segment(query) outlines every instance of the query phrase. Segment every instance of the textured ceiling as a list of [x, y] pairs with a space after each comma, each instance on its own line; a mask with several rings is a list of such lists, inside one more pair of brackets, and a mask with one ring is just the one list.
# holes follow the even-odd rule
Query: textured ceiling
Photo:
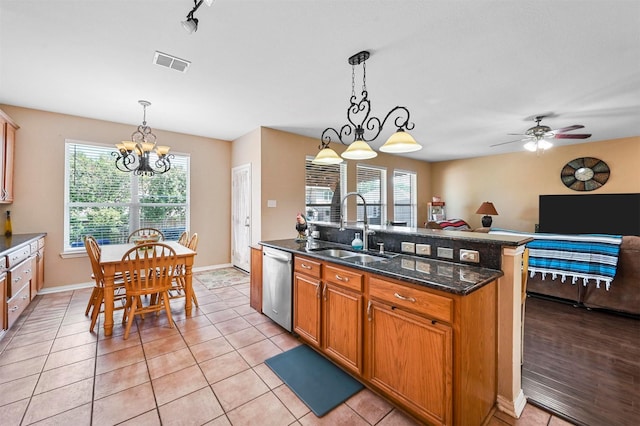
[[[188, 35], [179, 24], [195, 3], [187, 0], [0, 0], [0, 103], [136, 125], [143, 119], [139, 98], [153, 102], [147, 111], [148, 125], [155, 128], [232, 141], [262, 125], [318, 138], [325, 127], [340, 127], [346, 123], [346, 111], [351, 90], [351, 68], [346, 58], [361, 50], [372, 51], [367, 64], [367, 84], [373, 114], [382, 118], [397, 104], [408, 107], [415, 127], [412, 133], [425, 149], [406, 156], [431, 161], [490, 155], [523, 150], [520, 142], [493, 147], [489, 145], [519, 139], [507, 133], [521, 133], [535, 124], [528, 117], [551, 113], [542, 123], [554, 129], [580, 123], [586, 127], [576, 132], [593, 134], [588, 140], [555, 140], [560, 144], [579, 143], [640, 135], [640, 1], [496, 1], [216, 0], [210, 8], [203, 4], [195, 14], [199, 21], [199, 31]], [[152, 64], [156, 49], [192, 62], [187, 74]], [[394, 129], [390, 125], [372, 146], [377, 149]], [[361, 68], [357, 69], [356, 92], [360, 92]]]

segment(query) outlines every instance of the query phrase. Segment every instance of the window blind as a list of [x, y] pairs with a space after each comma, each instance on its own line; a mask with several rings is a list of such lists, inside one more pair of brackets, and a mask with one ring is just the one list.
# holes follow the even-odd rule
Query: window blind
[[[369, 224], [380, 225], [386, 223], [386, 169], [382, 168], [358, 164], [356, 170], [357, 188], [357, 192], [361, 194], [366, 201], [367, 205], [367, 215]], [[364, 220], [364, 208], [361, 200], [358, 197], [357, 220], [361, 221]]]
[[398, 170], [394, 170], [393, 184], [394, 222], [406, 222], [407, 226], [415, 227], [417, 219], [417, 188], [416, 184], [417, 180], [415, 172]]
[[313, 157], [307, 157], [305, 163], [305, 214], [308, 220], [328, 222], [339, 222], [340, 218], [340, 203], [341, 195], [346, 187], [346, 163], [327, 165], [321, 165], [312, 163]]
[[182, 231], [188, 228], [189, 206], [189, 156], [174, 154], [171, 170], [163, 174], [158, 174], [151, 177], [137, 176], [133, 173], [121, 172], [115, 168], [115, 157], [110, 154], [115, 150], [110, 147], [85, 143], [66, 142], [65, 178], [65, 222], [64, 251], [71, 251], [75, 248], [84, 247], [84, 236], [93, 235], [100, 244], [113, 244], [124, 243], [131, 232], [139, 227], [152, 227], [162, 230], [167, 240], [177, 239]]

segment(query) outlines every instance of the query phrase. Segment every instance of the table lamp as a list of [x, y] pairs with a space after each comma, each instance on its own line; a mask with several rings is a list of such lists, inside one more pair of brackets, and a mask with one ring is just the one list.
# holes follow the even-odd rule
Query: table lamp
[[483, 214], [482, 221], [482, 227], [491, 227], [492, 219], [491, 215], [498, 215], [498, 214], [494, 206], [491, 202], [483, 202], [476, 212], [476, 214]]

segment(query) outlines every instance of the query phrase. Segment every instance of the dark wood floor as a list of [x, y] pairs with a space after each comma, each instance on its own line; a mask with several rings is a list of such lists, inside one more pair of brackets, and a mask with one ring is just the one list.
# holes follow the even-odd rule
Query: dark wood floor
[[634, 426], [640, 424], [640, 320], [604, 312], [579, 308], [553, 300], [529, 297], [526, 302], [524, 356], [522, 375], [522, 386], [528, 401], [552, 412], [578, 425], [599, 426]]

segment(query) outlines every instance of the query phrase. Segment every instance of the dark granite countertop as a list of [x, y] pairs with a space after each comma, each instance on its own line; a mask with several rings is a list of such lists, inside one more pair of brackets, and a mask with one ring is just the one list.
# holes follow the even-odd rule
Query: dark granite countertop
[[[356, 260], [343, 259], [325, 255], [315, 250], [325, 248], [339, 248], [351, 250], [350, 246], [328, 241], [316, 240], [312, 243], [300, 242], [293, 239], [286, 239], [282, 240], [260, 241], [261, 245], [283, 250], [291, 253], [334, 263], [419, 285], [453, 294], [464, 295], [468, 294], [504, 275], [501, 270], [491, 269], [420, 257], [394, 253], [385, 253], [389, 257], [381, 261], [364, 263]], [[367, 254], [378, 256], [377, 251], [368, 251]]]
[[41, 237], [46, 236], [46, 233], [30, 233], [26, 234], [15, 234], [10, 237], [0, 237], [0, 256], [4, 255], [8, 252], [20, 246], [33, 240]]

